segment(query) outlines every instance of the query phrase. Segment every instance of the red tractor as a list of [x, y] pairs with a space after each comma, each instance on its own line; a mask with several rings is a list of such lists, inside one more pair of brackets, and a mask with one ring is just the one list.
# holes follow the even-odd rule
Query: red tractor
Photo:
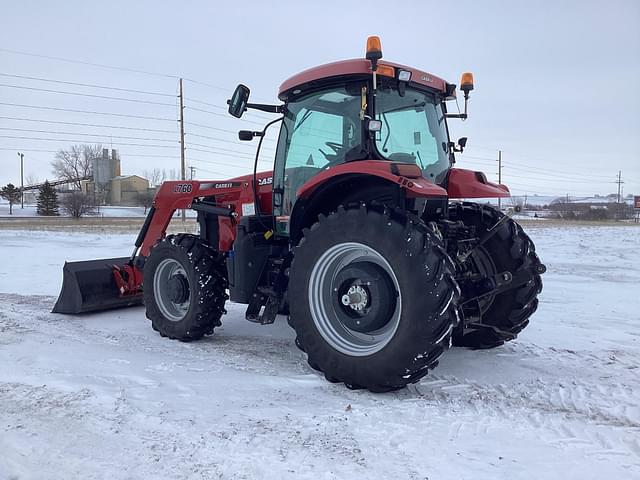
[[[160, 335], [184, 341], [197, 340], [220, 326], [227, 300], [247, 305], [246, 319], [261, 324], [273, 323], [278, 313], [286, 314], [296, 334], [296, 345], [307, 354], [309, 365], [324, 374], [327, 380], [377, 392], [394, 390], [416, 382], [437, 364], [439, 356], [451, 345], [490, 349], [516, 337], [537, 308], [544, 266], [537, 257], [532, 241], [512, 218], [491, 207], [457, 199], [509, 197], [508, 187], [489, 182], [482, 172], [453, 168], [455, 152], [462, 152], [467, 140], [450, 141], [447, 118], [465, 118], [474, 77], [465, 72], [460, 87], [465, 97], [465, 113], [447, 113], [447, 102], [456, 98], [456, 86], [426, 72], [383, 60], [378, 37], [369, 37], [365, 58], [337, 62], [305, 70], [285, 81], [279, 91], [280, 106], [249, 103], [249, 89], [240, 84], [229, 101], [229, 113], [239, 119], [248, 108], [278, 115], [260, 131], [239, 131], [240, 140], [259, 139], [256, 160], [268, 127], [281, 124], [273, 170], [220, 181], [172, 181], [162, 184], [137, 239], [131, 257], [65, 264], [63, 289], [53, 312], [79, 313], [144, 302], [147, 316]], [[177, 208], [197, 211], [199, 234], [164, 235]]]

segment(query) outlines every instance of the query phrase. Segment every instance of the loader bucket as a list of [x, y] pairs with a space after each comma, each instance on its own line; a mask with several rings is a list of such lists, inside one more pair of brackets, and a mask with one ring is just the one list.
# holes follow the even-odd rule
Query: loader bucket
[[75, 314], [139, 305], [142, 303], [142, 294], [121, 297], [114, 278], [113, 265], [123, 265], [130, 261], [128, 257], [74, 262], [65, 262], [63, 269], [63, 283], [61, 292], [56, 303], [53, 308], [52, 313]]

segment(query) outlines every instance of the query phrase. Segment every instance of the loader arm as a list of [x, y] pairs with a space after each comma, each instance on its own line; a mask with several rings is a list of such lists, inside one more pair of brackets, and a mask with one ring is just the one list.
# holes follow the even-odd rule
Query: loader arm
[[[157, 193], [152, 206], [135, 242], [134, 250], [129, 258], [125, 257], [65, 263], [63, 270], [63, 283], [60, 295], [52, 311], [56, 313], [76, 314], [129, 306], [142, 303], [142, 269], [146, 258], [155, 244], [165, 237], [168, 226], [177, 209], [191, 209], [208, 222], [215, 222], [218, 242], [212, 246], [222, 252], [230, 251], [236, 236], [236, 226], [243, 212], [251, 213], [253, 204], [252, 175], [222, 181], [204, 181], [200, 180], [164, 182]], [[271, 184], [263, 179], [271, 178], [271, 172], [264, 172], [257, 175], [260, 185], [258, 192], [262, 211], [269, 212], [271, 208]]]

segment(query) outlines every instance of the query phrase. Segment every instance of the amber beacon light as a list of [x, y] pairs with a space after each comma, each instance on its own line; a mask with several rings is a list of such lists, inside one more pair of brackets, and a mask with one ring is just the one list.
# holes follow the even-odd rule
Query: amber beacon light
[[460, 84], [460, 88], [464, 93], [467, 99], [469, 92], [474, 89], [474, 83], [473, 74], [470, 72], [466, 72], [462, 74]]

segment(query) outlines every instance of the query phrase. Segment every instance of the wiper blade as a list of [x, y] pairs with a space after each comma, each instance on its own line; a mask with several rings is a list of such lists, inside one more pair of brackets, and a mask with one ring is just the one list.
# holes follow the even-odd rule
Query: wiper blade
[[293, 135], [297, 129], [301, 127], [304, 122], [310, 117], [313, 112], [312, 110], [308, 110], [303, 116], [303, 117], [299, 123], [294, 128], [292, 134]]
[[385, 114], [403, 110], [413, 109], [417, 110], [418, 108], [422, 108], [426, 106], [427, 102], [421, 102], [423, 103], [406, 105], [394, 108], [394, 109], [384, 111], [382, 114]]

